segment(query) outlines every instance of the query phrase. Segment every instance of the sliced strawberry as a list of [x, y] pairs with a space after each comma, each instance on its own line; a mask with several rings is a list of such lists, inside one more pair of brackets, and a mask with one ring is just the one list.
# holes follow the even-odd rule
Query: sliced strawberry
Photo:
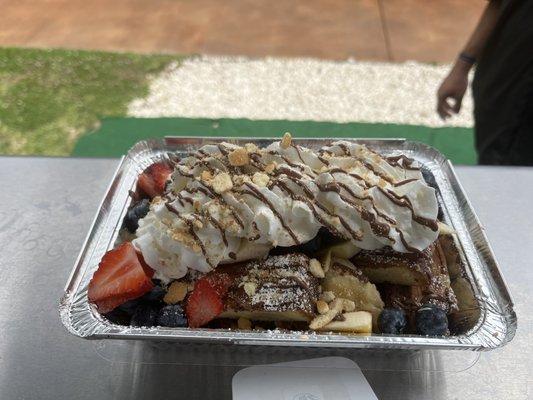
[[223, 300], [231, 283], [230, 275], [212, 272], [197, 281], [193, 290], [187, 301], [186, 312], [189, 326], [195, 328], [203, 326], [218, 316], [223, 311], [224, 307]]
[[144, 170], [140, 175], [138, 179], [138, 189], [151, 198], [164, 194], [166, 183], [170, 176], [172, 169], [166, 162], [159, 162], [153, 164]]
[[103, 257], [89, 284], [88, 293], [89, 301], [97, 305], [99, 312], [106, 313], [127, 301], [137, 298], [150, 291], [154, 286], [149, 276], [140, 261], [135, 249], [131, 243], [126, 242], [115, 249], [108, 251]]
[[193, 328], [201, 327], [211, 321], [223, 311], [223, 301], [211, 284], [205, 280], [201, 280], [196, 283], [193, 291], [188, 298], [186, 308], [186, 313], [189, 326]]
[[139, 261], [144, 271], [149, 278], [152, 278], [155, 272], [146, 262], [141, 252], [137, 250], [136, 249], [136, 253]]
[[220, 297], [224, 298], [228, 290], [232, 283], [232, 279], [230, 277], [227, 273], [220, 273], [216, 270], [209, 273], [202, 278], [208, 281], [215, 290]]

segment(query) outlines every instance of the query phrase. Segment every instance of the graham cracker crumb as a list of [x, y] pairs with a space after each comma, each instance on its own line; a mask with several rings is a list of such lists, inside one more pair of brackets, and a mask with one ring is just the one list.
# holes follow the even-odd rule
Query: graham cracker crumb
[[247, 152], [250, 153], [254, 153], [259, 151], [259, 150], [258, 146], [252, 143], [246, 143], [244, 146]]
[[201, 179], [204, 181], [210, 181], [213, 177], [212, 173], [209, 171], [207, 170], [205, 170], [201, 172]]
[[266, 187], [268, 184], [270, 180], [269, 176], [267, 174], [259, 172], [255, 172], [252, 178], [253, 183], [254, 183], [259, 186], [264, 187]]
[[232, 166], [243, 166], [248, 164], [249, 162], [249, 158], [248, 151], [244, 148], [240, 147], [229, 153], [228, 157], [229, 161]]
[[267, 174], [271, 174], [274, 171], [276, 167], [276, 163], [274, 162], [272, 162], [265, 166], [264, 170]]
[[183, 301], [188, 291], [188, 287], [187, 283], [183, 282], [174, 281], [169, 287], [167, 292], [162, 300], [167, 304], [173, 304]]
[[232, 189], [233, 187], [233, 183], [231, 178], [229, 174], [225, 172], [223, 172], [218, 174], [214, 177], [212, 181], [212, 185], [213, 189], [215, 192], [220, 194]]
[[256, 283], [252, 282], [247, 282], [245, 283], [244, 284], [244, 290], [247, 295], [251, 297], [256, 293], [257, 286]]
[[289, 148], [292, 142], [292, 137], [290, 133], [288, 132], [286, 132], [283, 136], [281, 141], [280, 146], [282, 149], [286, 149]]

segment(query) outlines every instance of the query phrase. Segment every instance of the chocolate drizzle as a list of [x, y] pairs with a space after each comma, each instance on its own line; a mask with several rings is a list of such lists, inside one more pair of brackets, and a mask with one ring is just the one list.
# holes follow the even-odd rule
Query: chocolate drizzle
[[218, 199], [221, 203], [225, 204], [229, 209], [234, 219], [243, 230], [244, 228], [244, 224], [242, 220], [232, 207], [228, 204], [227, 203], [223, 196], [217, 193], [213, 190], [205, 183], [201, 180], [197, 182], [202, 184], [205, 189], [201, 190], [202, 188], [199, 187], [198, 190], [201, 191], [209, 197]]
[[208, 256], [204, 245], [194, 230], [194, 226], [192, 221], [182, 216], [178, 210], [168, 202], [169, 198], [166, 198], [165, 206], [168, 210], [174, 214], [187, 225], [189, 233], [193, 238], [195, 242], [199, 247], [204, 257], [211, 267], [215, 267], [210, 260]]
[[[236, 167], [231, 164], [228, 156], [234, 148], [221, 143], [217, 145], [218, 151], [212, 154], [200, 148], [187, 162], [189, 166], [179, 164], [174, 167], [178, 175], [193, 179], [195, 187], [183, 189], [174, 199], [184, 208], [189, 204], [195, 206], [194, 196], [190, 197], [182, 194], [187, 193], [193, 194], [199, 192], [223, 206], [232, 216], [235, 222], [244, 230], [246, 225], [239, 215], [240, 207], [233, 202], [245, 202], [239, 195], [246, 195], [254, 197], [269, 208], [296, 245], [301, 243], [296, 233], [277, 208], [277, 203], [254, 184], [249, 181], [255, 170], [266, 173], [267, 165], [278, 162], [276, 168], [268, 173], [270, 180], [267, 185], [270, 190], [277, 187], [276, 195], [281, 195], [280, 191], [287, 194], [292, 200], [304, 203], [312, 213], [316, 221], [328, 229], [336, 236], [362, 242], [364, 233], [370, 229], [375, 236], [386, 238], [389, 243], [395, 243], [398, 237], [406, 250], [412, 252], [419, 252], [404, 239], [410, 231], [403, 232], [398, 228], [396, 219], [380, 210], [372, 193], [368, 193], [368, 189], [376, 188], [396, 206], [409, 209], [413, 221], [436, 232], [438, 229], [436, 221], [417, 215], [409, 198], [405, 195], [399, 195], [389, 188], [405, 185], [420, 179], [412, 178], [396, 181], [398, 174], [389, 175], [385, 172], [390, 169], [387, 165], [404, 170], [420, 170], [412, 165], [414, 160], [404, 156], [383, 157], [369, 149], [370, 154], [358, 147], [349, 147], [346, 143], [337, 142], [330, 149], [322, 148], [309, 159], [305, 149], [292, 143], [290, 151], [262, 150], [255, 152], [249, 152], [249, 163], [245, 166]], [[243, 179], [233, 181], [233, 188], [223, 194], [215, 192], [211, 186], [211, 181], [205, 181], [195, 175], [206, 169], [214, 176], [222, 170]], [[350, 208], [344, 208], [358, 214], [368, 225], [364, 224], [360, 230], [354, 229], [352, 218], [345, 218], [332, 212], [327, 198], [316, 197], [321, 193], [335, 192], [334, 204], [338, 204], [337, 198]], [[329, 170], [323, 167], [313, 168], [306, 164], [304, 157], [316, 163], [314, 156], [325, 166], [330, 167], [330, 160], [323, 155], [343, 157], [341, 153], [354, 159], [347, 161], [355, 162], [355, 167], [351, 164], [353, 170], [361, 170], [360, 174], [334, 166]], [[228, 248], [228, 240], [223, 224], [208, 212], [194, 209], [200, 215], [219, 231], [223, 242]], [[182, 218], [177, 209], [166, 203], [166, 207], [185, 222], [207, 259], [206, 250], [196, 233], [190, 218]], [[251, 241], [259, 239], [260, 235], [255, 221], [251, 221], [252, 229], [248, 229], [245, 238]], [[332, 181], [325, 183], [317, 183], [317, 177], [325, 173], [330, 173]], [[349, 180], [341, 181], [336, 180], [336, 174], [343, 174], [354, 179], [356, 184]], [[398, 232], [398, 236], [391, 237], [391, 230]], [[346, 161], [341, 159], [339, 165], [344, 165]], [[254, 228], [257, 235], [251, 237]], [[357, 219], [356, 227], [362, 223]]]
[[228, 242], [226, 236], [225, 231], [223, 227], [219, 221], [210, 214], [208, 210], [206, 212], [206, 217], [210, 223], [218, 229], [220, 233], [222, 239], [226, 247], [228, 246]]
[[395, 225], [397, 223], [395, 219], [392, 218], [378, 210], [376, 206], [372, 197], [368, 195], [364, 196], [359, 196], [347, 185], [341, 182], [337, 182], [338, 185], [351, 195], [351, 196], [360, 200], [365, 200], [370, 201], [372, 207], [375, 213], [382, 218], [388, 222]]
[[406, 195], [400, 196], [390, 190], [386, 190], [378, 186], [377, 185], [378, 190], [386, 196], [390, 200], [397, 205], [402, 207], [406, 207], [410, 210], [413, 220], [418, 223], [422, 225], [427, 227], [433, 231], [438, 231], [438, 226], [437, 221], [418, 216], [415, 212], [411, 202]]
[[418, 178], [412, 178], [408, 179], [395, 183], [394, 184], [395, 187], [398, 187], [418, 180]]
[[300, 149], [298, 145], [291, 143], [291, 147], [295, 149], [297, 153], [298, 157], [304, 165], [305, 164], [306, 164], [301, 155]]
[[253, 185], [248, 182], [246, 182], [243, 184], [251, 190], [243, 192], [253, 196], [264, 203], [270, 208], [273, 213], [279, 220], [282, 226], [287, 232], [291, 237], [296, 245], [300, 244], [300, 242], [295, 234], [289, 226], [287, 226], [283, 218], [268, 199], [257, 189]]
[[[393, 242], [396, 241], [388, 235], [390, 230], [389, 225], [379, 222], [374, 214], [362, 207], [345, 196], [341, 194], [340, 186], [336, 182], [332, 182], [324, 185], [318, 185], [321, 191], [327, 192], [328, 191], [337, 193], [341, 200], [348, 204], [357, 210], [363, 220], [367, 221], [369, 223], [372, 230], [376, 235], [387, 238]], [[349, 231], [354, 237], [355, 240], [360, 240], [362, 239], [362, 234], [356, 233], [350, 229]], [[354, 235], [355, 234], [360, 237], [356, 239]], [[346, 228], [346, 226], [342, 225]]]
[[[398, 167], [409, 170], [414, 170], [419, 171], [420, 169], [419, 167], [415, 167], [411, 165], [416, 161], [402, 154], [400, 155], [385, 157], [384, 158], [390, 165], [394, 167]], [[398, 163], [401, 159], [402, 163]]]

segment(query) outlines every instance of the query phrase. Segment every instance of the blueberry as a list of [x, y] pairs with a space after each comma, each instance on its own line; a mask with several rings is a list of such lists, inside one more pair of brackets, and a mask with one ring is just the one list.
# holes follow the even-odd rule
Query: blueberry
[[140, 299], [134, 299], [124, 303], [117, 307], [120, 311], [124, 312], [130, 316], [134, 314], [140, 303]]
[[183, 309], [180, 305], [176, 304], [174, 305], [168, 305], [162, 308], [159, 312], [157, 318], [157, 325], [168, 327], [187, 327], [187, 319], [185, 316]]
[[307, 242], [298, 246], [299, 250], [299, 252], [303, 253], [309, 256], [311, 256], [317, 253], [322, 247], [322, 240], [321, 236], [318, 235], [314, 237], [314, 238]]
[[133, 233], [137, 230], [138, 226], [138, 222], [141, 218], [145, 217], [149, 210], [149, 206], [150, 204], [148, 199], [144, 199], [134, 204], [134, 205], [128, 210], [124, 220], [124, 225], [129, 232]]
[[401, 309], [395, 308], [385, 308], [381, 313], [378, 318], [378, 325], [379, 329], [382, 333], [391, 334], [402, 334], [407, 324], [405, 312]]
[[147, 293], [141, 298], [143, 301], [154, 302], [158, 302], [162, 301], [167, 291], [160, 286], [154, 286], [154, 287], [151, 291]]
[[425, 182], [430, 186], [434, 188], [438, 188], [438, 186], [436, 182], [436, 180], [432, 172], [428, 169], [424, 167], [421, 170], [422, 175]]
[[425, 304], [416, 312], [415, 321], [417, 330], [419, 334], [430, 336], [441, 336], [448, 333], [448, 321], [446, 313], [444, 310], [433, 304]]
[[302, 253], [310, 257], [315, 257], [318, 252], [329, 245], [339, 241], [328, 232], [326, 228], [321, 228], [315, 237], [305, 243], [298, 245], [286, 247], [276, 247], [271, 250], [270, 255], [280, 255], [296, 253]]
[[140, 304], [136, 309], [131, 319], [131, 326], [143, 326], [150, 327], [155, 325], [157, 319], [158, 311], [157, 307], [150, 304]]
[[130, 320], [131, 314], [129, 314], [118, 307], [110, 312], [103, 315], [109, 320], [109, 321], [115, 324], [120, 325], [126, 325], [126, 326], [130, 324]]

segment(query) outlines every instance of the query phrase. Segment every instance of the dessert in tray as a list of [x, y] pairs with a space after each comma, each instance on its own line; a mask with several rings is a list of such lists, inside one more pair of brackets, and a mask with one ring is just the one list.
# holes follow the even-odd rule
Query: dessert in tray
[[96, 311], [113, 323], [134, 326], [159, 326], [176, 328], [269, 329], [368, 334], [372, 333], [397, 334], [447, 335], [460, 331], [463, 315], [455, 296], [451, 276], [459, 281], [461, 290], [472, 290], [459, 267], [451, 230], [438, 219], [439, 209], [435, 189], [425, 181], [419, 165], [404, 155], [383, 156], [364, 146], [351, 141], [337, 141], [316, 151], [297, 145], [286, 133], [282, 139], [262, 149], [251, 143], [241, 146], [229, 143], [206, 145], [183, 157], [172, 154], [146, 168], [140, 175], [115, 248], [104, 255], [89, 285], [88, 296]]

